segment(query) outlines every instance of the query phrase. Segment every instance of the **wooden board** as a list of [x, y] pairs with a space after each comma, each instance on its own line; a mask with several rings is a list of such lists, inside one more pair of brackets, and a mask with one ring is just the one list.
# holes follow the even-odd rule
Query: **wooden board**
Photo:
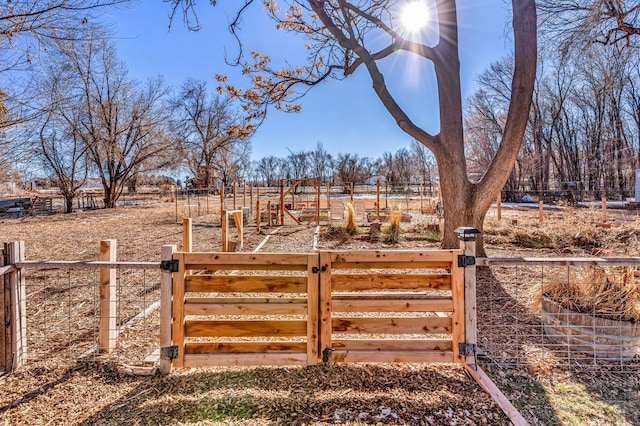
[[379, 318], [346, 318], [334, 317], [332, 320], [332, 329], [333, 333], [344, 333], [357, 334], [361, 333], [372, 334], [450, 334], [452, 330], [452, 323], [451, 318], [443, 317], [413, 318], [391, 318], [387, 317]]
[[307, 342], [284, 342], [280, 341], [258, 342], [246, 342], [188, 342], [185, 346], [185, 354], [203, 354], [226, 353], [305, 353], [307, 349]]
[[337, 338], [332, 341], [332, 347], [337, 350], [355, 350], [378, 351], [391, 351], [395, 350], [408, 351], [452, 351], [452, 343], [450, 339], [396, 339], [392, 340], [388, 339], [343, 339]]
[[377, 300], [362, 299], [360, 300], [352, 298], [346, 299], [339, 299], [334, 297], [332, 303], [332, 311], [335, 312], [453, 312], [453, 300], [449, 297], [445, 297], [421, 300], [375, 299]]
[[451, 275], [447, 274], [376, 274], [372, 273], [360, 274], [344, 274], [336, 273], [332, 275], [332, 287], [333, 291], [371, 291], [372, 289], [383, 290], [447, 290], [451, 290]]
[[194, 275], [186, 277], [185, 288], [185, 292], [226, 293], [224, 292], [243, 293], [307, 293], [307, 277], [303, 276], [284, 276], [280, 275], [264, 276], [220, 275]]
[[307, 332], [307, 328], [306, 321], [302, 320], [195, 320], [187, 320], [185, 323], [185, 337], [249, 337], [272, 336], [288, 337], [299, 336], [306, 336]]
[[[197, 298], [188, 298], [185, 303], [184, 312], [184, 316], [195, 315], [307, 315], [307, 304], [305, 299], [302, 303], [277, 303], [277, 301], [269, 303], [253, 303], [249, 302], [241, 303], [221, 303], [199, 302]], [[224, 300], [222, 299], [207, 299], [210, 300]]]

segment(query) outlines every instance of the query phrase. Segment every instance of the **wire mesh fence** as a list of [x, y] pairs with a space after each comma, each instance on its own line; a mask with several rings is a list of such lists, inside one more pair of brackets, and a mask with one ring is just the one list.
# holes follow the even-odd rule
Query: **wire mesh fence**
[[478, 341], [484, 357], [494, 365], [532, 368], [542, 370], [567, 369], [573, 371], [606, 370], [640, 372], [639, 346], [640, 340], [640, 289], [637, 282], [639, 259], [576, 260], [558, 259], [489, 259], [481, 259], [477, 274]]
[[[146, 266], [142, 263], [135, 269], [117, 269], [114, 299], [105, 301], [101, 294], [100, 270], [96, 268], [86, 269], [63, 268], [50, 270], [44, 262], [39, 267], [25, 268], [26, 306], [26, 323], [25, 330], [26, 348], [26, 364], [31, 365], [42, 363], [59, 366], [72, 365], [79, 361], [113, 361], [124, 364], [143, 365], [159, 346], [159, 326], [160, 272], [157, 266], [146, 265], [148, 269], [137, 269]], [[109, 336], [111, 349], [107, 351], [99, 346], [102, 336]], [[108, 314], [101, 310], [101, 302], [112, 303], [116, 308]], [[113, 321], [104, 321], [104, 315], [113, 316]], [[104, 324], [111, 324], [114, 329], [104, 330]]]

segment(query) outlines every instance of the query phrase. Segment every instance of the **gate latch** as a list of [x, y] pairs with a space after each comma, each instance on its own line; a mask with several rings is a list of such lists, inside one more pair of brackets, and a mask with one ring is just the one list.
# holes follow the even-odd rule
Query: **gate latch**
[[173, 346], [165, 347], [161, 347], [160, 350], [160, 356], [163, 358], [174, 359], [178, 358], [178, 346]]
[[327, 346], [322, 352], [322, 361], [324, 364], [328, 364], [329, 362], [329, 352], [334, 351], [336, 350]]

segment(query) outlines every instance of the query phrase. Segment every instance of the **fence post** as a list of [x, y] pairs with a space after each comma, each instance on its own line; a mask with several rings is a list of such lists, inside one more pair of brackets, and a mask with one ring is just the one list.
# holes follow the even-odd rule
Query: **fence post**
[[[465, 320], [465, 343], [466, 363], [475, 366], [476, 363], [475, 356], [477, 340], [477, 320], [476, 297], [476, 268], [475, 264], [477, 235], [481, 232], [475, 228], [463, 227], [459, 227], [455, 231], [458, 235], [460, 242], [460, 247], [463, 251], [465, 256], [464, 285], [465, 310], [464, 314]], [[469, 347], [473, 352], [468, 354]]]
[[[10, 328], [8, 327], [10, 323], [10, 291], [8, 279], [8, 275], [3, 271], [0, 275], [0, 322], [3, 326], [0, 332], [0, 372], [7, 372], [9, 367], [10, 359]], [[0, 269], [6, 265], [5, 258], [5, 249], [3, 245], [0, 249]]]
[[192, 252], [193, 237], [192, 230], [192, 218], [183, 218], [183, 252]]
[[[100, 317], [98, 343], [98, 352], [112, 352], [116, 345], [116, 318], [117, 301], [116, 298], [116, 282], [117, 278], [116, 269], [110, 268], [100, 268]], [[100, 242], [100, 261], [109, 262], [116, 262], [117, 244], [116, 240], [104, 240]]]
[[[169, 270], [161, 269], [160, 290], [161, 295], [160, 306], [160, 354], [159, 371], [163, 374], [170, 374], [172, 367], [171, 358], [164, 351], [171, 346], [172, 338], [172, 272]], [[163, 245], [161, 249], [161, 261], [171, 261], [174, 253], [176, 250], [176, 245]]]
[[[4, 357], [5, 361], [5, 368], [12, 371], [16, 370], [24, 365], [26, 361], [27, 350], [26, 329], [26, 289], [24, 273], [22, 269], [17, 269], [9, 273], [7, 281], [9, 288], [5, 287], [9, 297], [5, 293], [5, 315], [8, 315], [9, 322], [5, 324], [5, 332], [6, 344]], [[14, 241], [5, 244], [5, 251], [8, 265], [14, 265], [25, 260], [24, 247], [24, 241]]]

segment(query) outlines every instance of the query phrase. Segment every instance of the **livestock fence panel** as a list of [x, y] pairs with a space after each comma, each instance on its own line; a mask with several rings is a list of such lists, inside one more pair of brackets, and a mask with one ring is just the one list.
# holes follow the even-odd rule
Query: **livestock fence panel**
[[477, 258], [477, 283], [478, 344], [481, 349], [480, 356], [493, 365], [544, 370], [565, 369], [572, 371], [600, 371], [639, 372], [640, 368], [640, 291], [637, 280], [640, 275], [640, 258]]
[[154, 348], [159, 347], [159, 318], [160, 262], [116, 262], [116, 245], [114, 240], [101, 241], [99, 261], [34, 261], [25, 259], [24, 243], [20, 241], [4, 244], [8, 266], [1, 268], [5, 330], [3, 334], [3, 370], [12, 370], [27, 364], [34, 366], [73, 366], [79, 361], [114, 361], [120, 364], [144, 365]]

